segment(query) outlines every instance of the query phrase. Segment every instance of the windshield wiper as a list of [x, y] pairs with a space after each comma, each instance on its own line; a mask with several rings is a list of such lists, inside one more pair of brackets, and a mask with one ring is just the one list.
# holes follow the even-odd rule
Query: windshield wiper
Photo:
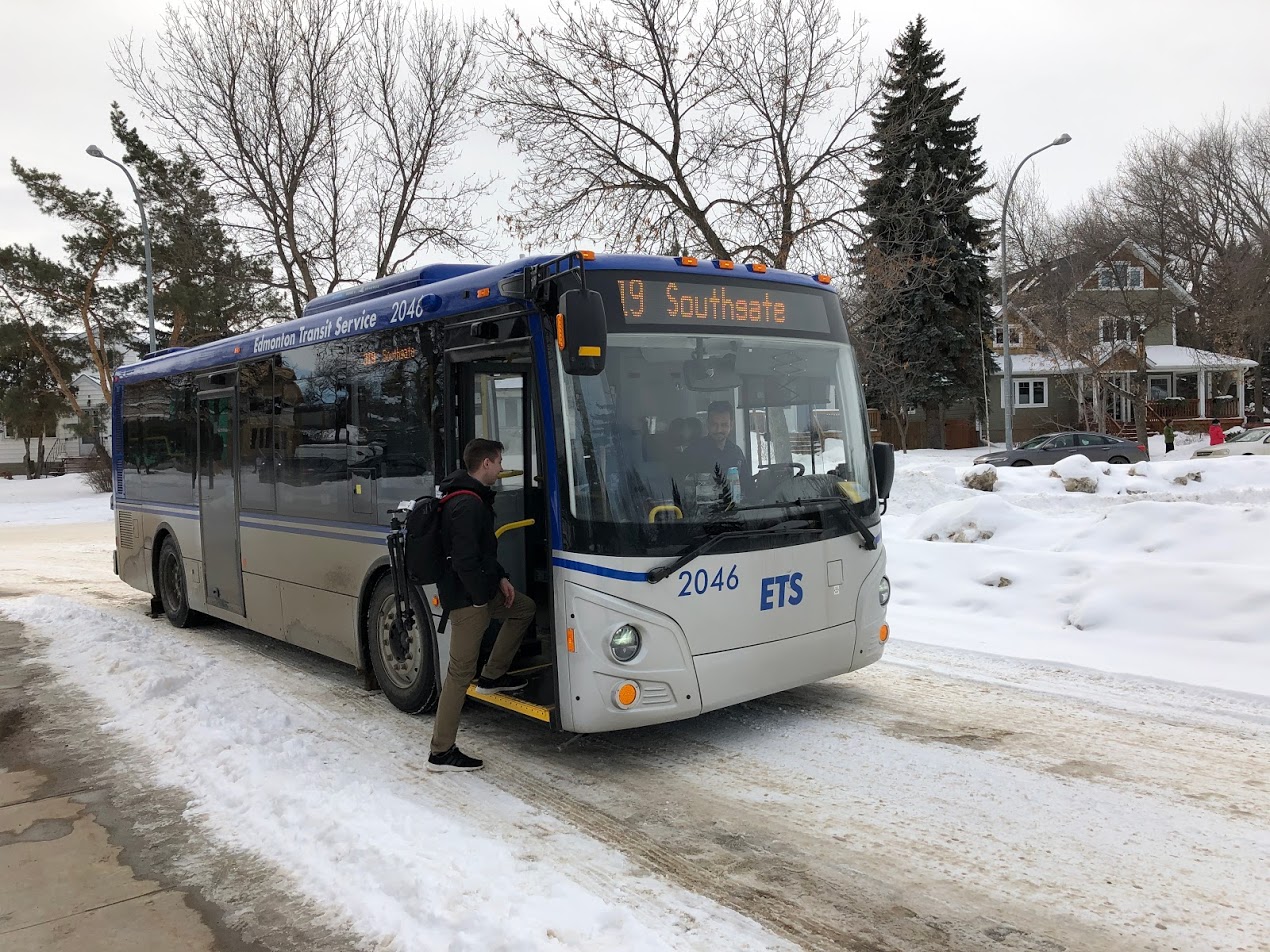
[[825, 497], [815, 497], [799, 502], [812, 502], [831, 501], [839, 503], [842, 511], [847, 517], [853, 531], [857, 531], [863, 540], [862, 548], [874, 551], [877, 547], [877, 543], [872, 532], [865, 524], [853, 507], [854, 503], [845, 496], [827, 496]]
[[714, 534], [707, 539], [690, 547], [671, 562], [651, 569], [646, 574], [646, 579], [650, 584], [654, 584], [668, 577], [714, 547], [719, 541], [730, 538], [739, 538], [772, 533], [810, 533], [819, 534], [824, 530], [815, 526], [808, 520], [788, 520], [765, 528], [750, 528], [726, 531]]

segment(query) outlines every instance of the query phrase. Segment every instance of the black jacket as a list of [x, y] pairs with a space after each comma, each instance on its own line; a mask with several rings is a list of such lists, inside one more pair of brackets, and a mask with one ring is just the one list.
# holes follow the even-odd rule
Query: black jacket
[[482, 484], [461, 468], [440, 484], [442, 495], [465, 489], [478, 494], [479, 499], [466, 495], [457, 496], [443, 504], [441, 530], [444, 554], [447, 558], [445, 570], [438, 584], [438, 593], [443, 607], [448, 611], [491, 602], [499, 594], [499, 582], [508, 575], [498, 561], [493, 508], [495, 492]]

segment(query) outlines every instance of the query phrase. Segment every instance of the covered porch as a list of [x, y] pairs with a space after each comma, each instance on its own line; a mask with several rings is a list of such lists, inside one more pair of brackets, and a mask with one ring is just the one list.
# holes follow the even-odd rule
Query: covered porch
[[[1147, 427], [1159, 429], [1169, 422], [1175, 426], [1208, 422], [1215, 418], [1231, 425], [1241, 422], [1246, 415], [1244, 376], [1256, 362], [1246, 359], [1174, 346], [1147, 347]], [[1080, 376], [1083, 413], [1087, 425], [1096, 422], [1099, 413], [1105, 414], [1107, 426], [1122, 429], [1136, 425], [1132, 395], [1134, 372], [1122, 357], [1113, 371]]]

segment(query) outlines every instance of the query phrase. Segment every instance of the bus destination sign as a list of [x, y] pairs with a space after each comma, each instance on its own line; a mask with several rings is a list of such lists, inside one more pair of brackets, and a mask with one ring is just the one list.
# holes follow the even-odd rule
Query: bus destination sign
[[703, 281], [677, 277], [624, 276], [614, 279], [616, 294], [609, 293], [609, 307], [616, 305], [626, 326], [687, 326], [716, 329], [759, 329], [771, 332], [787, 331], [824, 334], [830, 330], [826, 293], [766, 283], [730, 281]]

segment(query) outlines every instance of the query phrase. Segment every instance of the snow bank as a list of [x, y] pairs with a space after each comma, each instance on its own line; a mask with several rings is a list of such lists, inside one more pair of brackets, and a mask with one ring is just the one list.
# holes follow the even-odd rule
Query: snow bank
[[1073, 456], [1053, 467], [1062, 477], [1096, 477], [1096, 494], [1068, 493], [1047, 467], [1001, 468], [994, 493], [975, 492], [959, 485], [970, 467], [934, 463], [928, 458], [909, 461], [897, 474], [894, 516], [886, 518], [889, 570], [895, 589], [891, 613], [896, 638], [1003, 655], [1058, 662], [1255, 694], [1270, 694], [1270, 620], [1265, 597], [1270, 590], [1270, 458], [1241, 458], [1112, 466]]
[[60, 477], [31, 480], [16, 477], [11, 480], [0, 479], [0, 525], [21, 525], [112, 521], [113, 513], [110, 509], [110, 495], [95, 493], [89, 488], [86, 475], [80, 474], [69, 474]]
[[[339, 691], [311, 672], [294, 670], [199, 632], [180, 632], [161, 622], [103, 612], [61, 598], [40, 596], [0, 602], [0, 612], [24, 623], [50, 646], [43, 660], [108, 711], [104, 728], [150, 755], [156, 782], [188, 793], [190, 814], [228, 847], [250, 852], [290, 874], [294, 887], [334, 924], [353, 928], [380, 952], [455, 950], [665, 949], [696, 948], [766, 949], [785, 945], [748, 919], [641, 872], [619, 853], [496, 789], [476, 774], [425, 774], [430, 720], [398, 716], [381, 700]], [[335, 706], [348, 717], [331, 718]]]

